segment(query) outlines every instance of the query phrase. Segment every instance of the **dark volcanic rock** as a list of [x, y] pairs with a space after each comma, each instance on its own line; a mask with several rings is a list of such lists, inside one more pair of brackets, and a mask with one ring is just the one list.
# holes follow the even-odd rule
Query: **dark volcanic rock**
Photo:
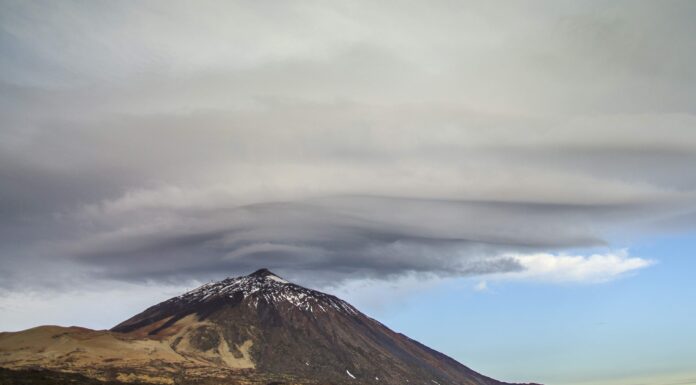
[[293, 382], [344, 384], [369, 383], [375, 384], [480, 385], [503, 384], [478, 373], [450, 358], [390, 329], [334, 296], [289, 283], [266, 269], [261, 269], [247, 276], [211, 283], [152, 307], [113, 328], [113, 332], [132, 333], [145, 332], [152, 337], [176, 333], [168, 329], [176, 327], [178, 321], [192, 315], [206, 324], [191, 334], [190, 345], [202, 351], [213, 351], [219, 348], [219, 338], [223, 338], [232, 355], [238, 358], [243, 356], [239, 347], [250, 345], [249, 352], [254, 364], [252, 373], [270, 378], [294, 378]]

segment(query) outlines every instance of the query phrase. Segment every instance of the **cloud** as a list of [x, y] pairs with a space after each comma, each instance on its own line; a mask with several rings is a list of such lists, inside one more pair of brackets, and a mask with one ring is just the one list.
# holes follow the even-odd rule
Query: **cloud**
[[506, 256], [519, 263], [524, 268], [519, 271], [500, 275], [502, 279], [513, 279], [530, 280], [557, 283], [597, 283], [609, 281], [643, 268], [653, 265], [656, 261], [635, 257], [630, 257], [627, 251], [623, 250], [615, 253], [593, 254], [588, 256], [574, 255], [556, 255], [545, 253], [538, 253], [523, 255], [518, 254]]
[[[601, 262], [625, 272], [633, 259], [564, 260], [566, 250], [613, 244], [618, 233], [629, 242], [640, 235], [694, 229], [696, 204], [696, 153], [694, 77], [694, 7], [680, 3], [621, 2], [613, 5], [555, 3], [535, 9], [524, 6], [441, 2], [394, 7], [386, 3], [336, 4], [325, 2], [262, 4], [199, 2], [194, 6], [154, 2], [136, 9], [127, 3], [95, 4], [0, 4], [0, 248], [0, 287], [12, 291], [27, 285], [60, 285], [114, 279], [130, 282], [200, 280], [245, 273], [264, 265], [313, 286], [344, 284], [361, 277], [390, 280], [416, 273], [441, 277], [501, 274], [570, 277]], [[554, 264], [576, 266], [539, 273], [546, 260], [532, 255], [555, 255]], [[613, 276], [608, 266], [604, 273], [586, 273], [589, 281]]]

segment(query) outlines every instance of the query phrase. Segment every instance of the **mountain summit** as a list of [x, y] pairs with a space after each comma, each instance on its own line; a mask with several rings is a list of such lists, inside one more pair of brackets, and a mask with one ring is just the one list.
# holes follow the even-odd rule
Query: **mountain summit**
[[[431, 384], [501, 384], [471, 370], [452, 359], [400, 334], [394, 332], [337, 297], [290, 283], [267, 269], [261, 269], [249, 275], [208, 284], [152, 307], [113, 328], [115, 332], [146, 334], [150, 336], [179, 336], [174, 343], [174, 349], [184, 341], [189, 346], [222, 358], [229, 351], [235, 359], [233, 366], [243, 366], [263, 373], [326, 383], [365, 383], [404, 384], [408, 383]], [[182, 325], [187, 331], [182, 334]]]
[[248, 275], [210, 283], [151, 307], [107, 331], [92, 331], [87, 329], [47, 327], [0, 335], [0, 354], [9, 341], [35, 341], [32, 346], [18, 345], [15, 354], [0, 355], [0, 366], [23, 367], [28, 365], [81, 373], [103, 379], [190, 384], [353, 384], [499, 385], [503, 383], [481, 375], [452, 359], [386, 327], [337, 297], [291, 283], [265, 268]]
[[251, 326], [275, 327], [283, 324], [292, 325], [287, 319], [290, 315], [296, 323], [300, 319], [308, 323], [294, 326], [311, 326], [324, 316], [335, 315], [330, 312], [341, 312], [355, 316], [360, 314], [355, 308], [334, 296], [300, 286], [287, 281], [267, 269], [260, 269], [248, 275], [207, 284], [154, 306], [114, 327], [112, 331], [126, 333], [135, 332], [144, 333], [152, 336], [166, 334], [168, 329], [184, 318], [195, 315], [198, 321], [207, 321], [225, 325], [226, 330], [237, 329], [241, 335], [247, 335], [242, 329]]
[[262, 268], [248, 275], [250, 276], [254, 276], [263, 277], [272, 276], [279, 277], [266, 268]]

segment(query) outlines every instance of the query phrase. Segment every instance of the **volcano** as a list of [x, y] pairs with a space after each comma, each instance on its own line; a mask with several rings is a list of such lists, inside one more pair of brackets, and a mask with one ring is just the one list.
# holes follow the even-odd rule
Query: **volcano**
[[21, 332], [0, 334], [0, 366], [18, 369], [30, 367], [73, 372], [99, 379], [107, 380], [194, 384], [352, 384], [500, 385], [504, 383], [479, 374], [451, 358], [388, 328], [337, 297], [291, 283], [265, 268], [248, 275], [210, 283], [151, 307], [107, 331], [96, 331], [78, 328], [41, 327]]

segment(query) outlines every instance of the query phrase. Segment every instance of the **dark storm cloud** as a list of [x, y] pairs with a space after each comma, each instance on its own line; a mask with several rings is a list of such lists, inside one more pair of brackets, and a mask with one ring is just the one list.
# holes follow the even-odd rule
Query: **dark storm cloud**
[[556, 252], [611, 245], [614, 237], [694, 228], [696, 140], [695, 8], [691, 2], [553, 2], [502, 6], [444, 1], [432, 3], [342, 5], [327, 3], [119, 3], [2, 3], [0, 11], [0, 286], [9, 288], [21, 283], [47, 284], [94, 279], [146, 280], [205, 279], [241, 273], [266, 265], [304, 281], [325, 284], [358, 277], [394, 277], [406, 274], [471, 275], [523, 270], [510, 253]]
[[587, 232], [586, 227], [599, 222], [609, 222], [636, 216], [636, 208], [626, 205], [582, 205], [467, 201], [351, 196], [344, 196], [295, 202], [263, 203], [224, 209], [203, 209], [160, 212], [159, 208], [147, 208], [140, 219], [123, 222], [135, 229], [106, 227], [106, 232], [92, 232], [88, 238], [78, 238], [51, 245], [51, 253], [70, 260], [78, 265], [93, 268], [96, 275], [127, 280], [196, 278], [200, 280], [242, 273], [260, 266], [269, 266], [289, 276], [318, 285], [341, 282], [350, 278], [387, 277], [410, 273], [434, 273], [442, 276], [487, 274], [521, 270], [521, 266], [510, 258], [496, 258], [504, 252], [528, 252], [603, 245], [603, 240]]

